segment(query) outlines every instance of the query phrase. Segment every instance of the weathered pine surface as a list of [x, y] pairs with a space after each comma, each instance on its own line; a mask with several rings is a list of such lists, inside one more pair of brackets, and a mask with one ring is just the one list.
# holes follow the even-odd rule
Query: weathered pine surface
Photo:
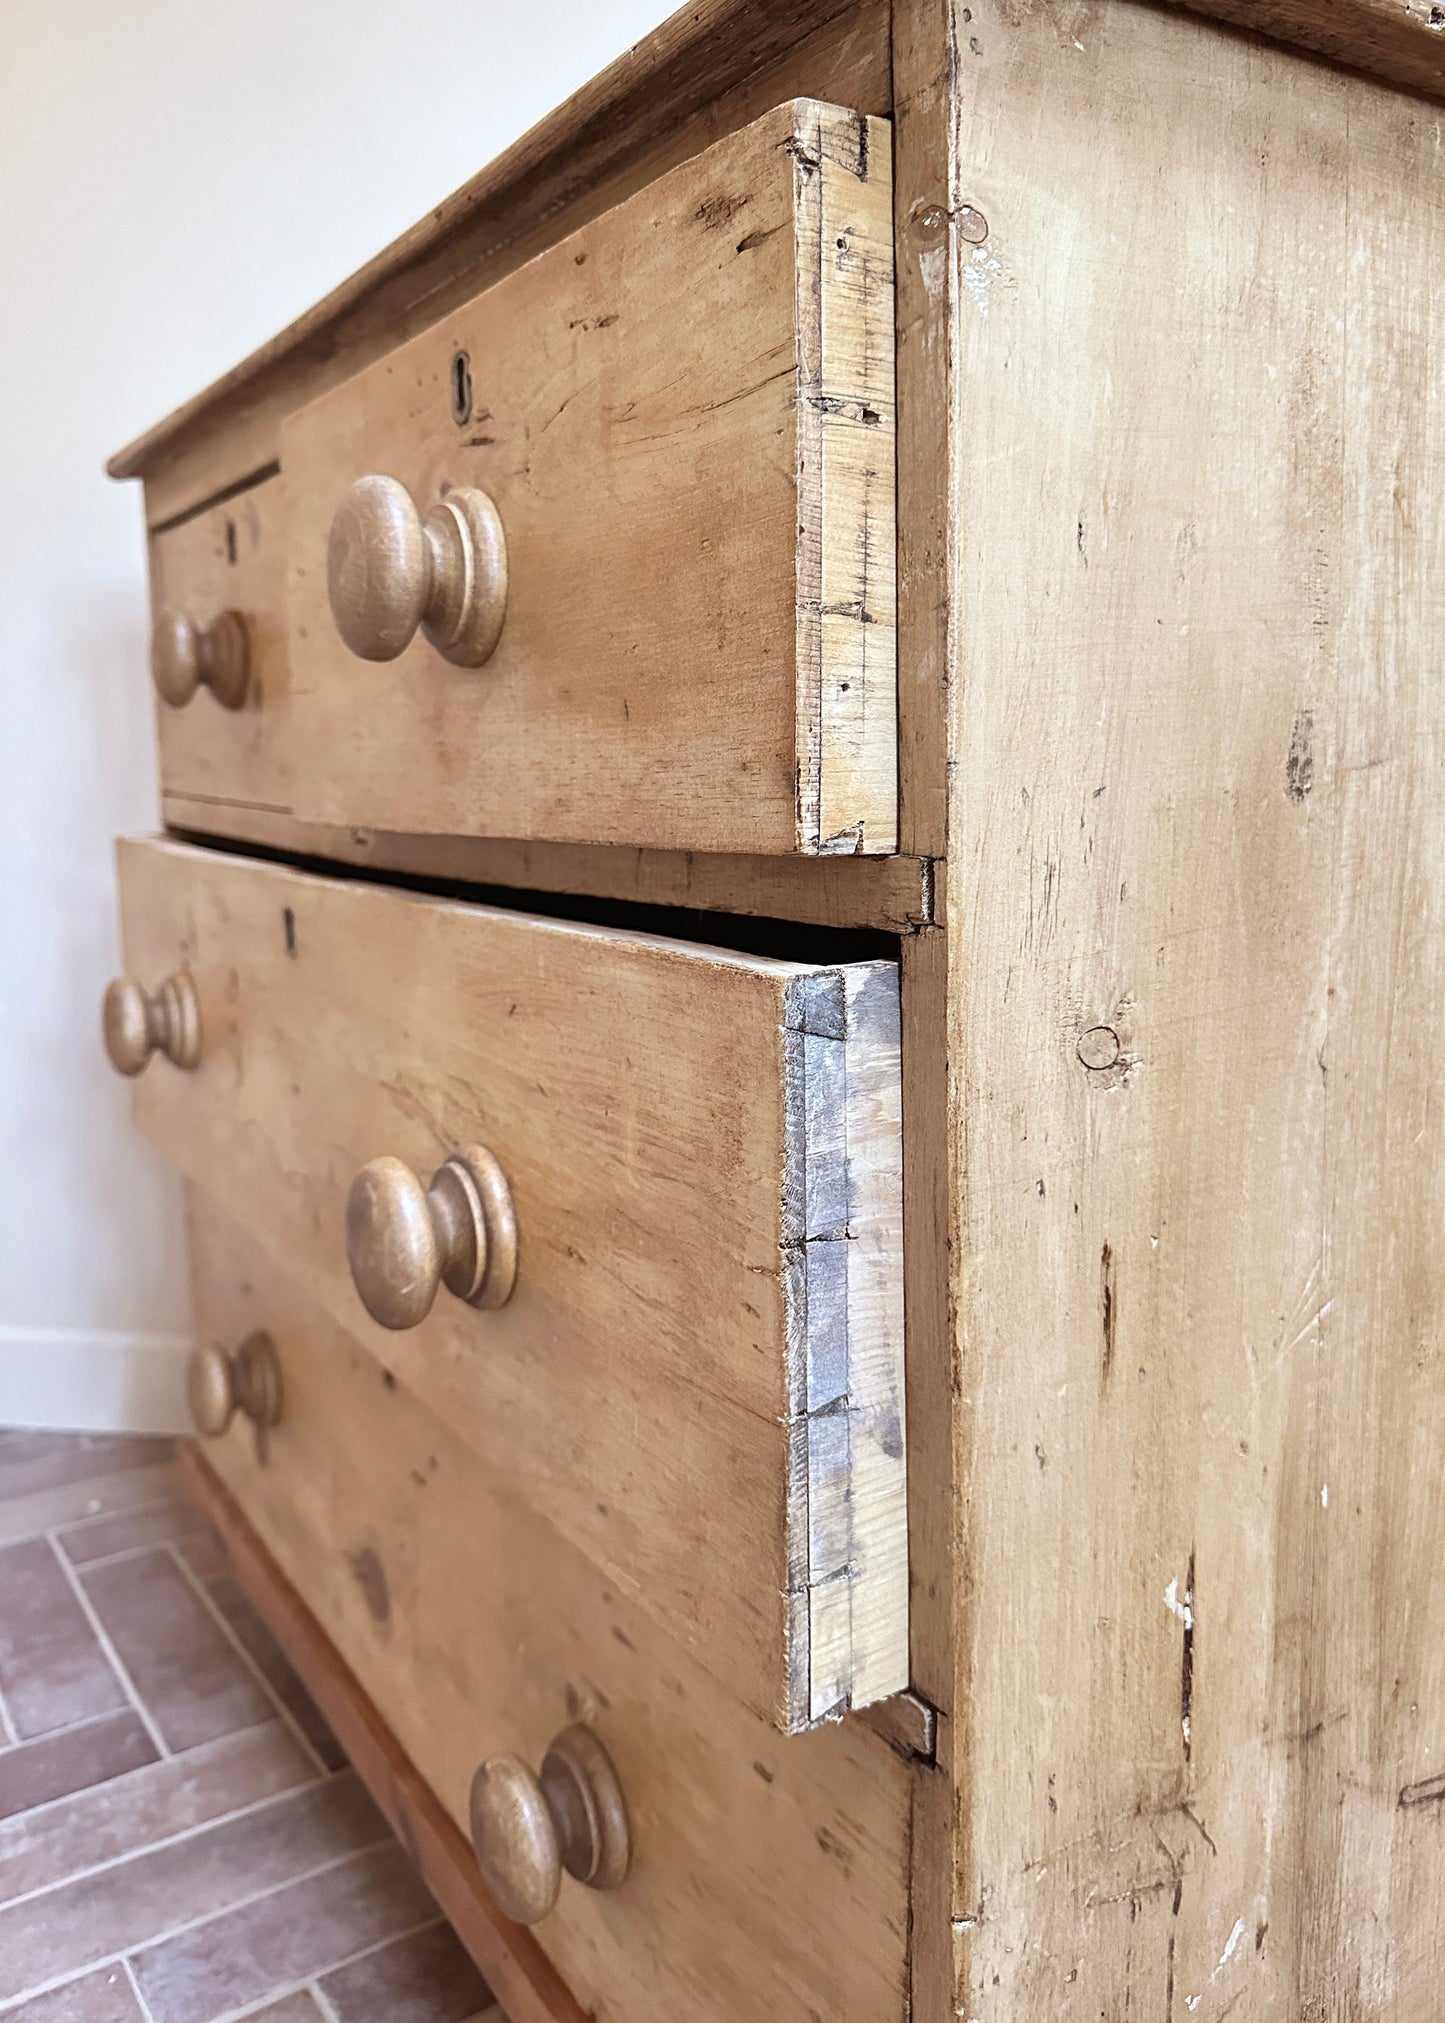
[[988, 221], [981, 243], [954, 232], [938, 283], [956, 302], [953, 760], [948, 910], [958, 1371], [959, 1806], [954, 1909], [958, 2014], [984, 2023], [1111, 2018], [1425, 2022], [1437, 2014], [1445, 1949], [1445, 1524], [1441, 1130], [1445, 1063], [1434, 1036], [1445, 977], [1445, 689], [1441, 688], [1445, 313], [1440, 113], [1421, 102], [1162, 11], [973, 1], [956, 74], [957, 195]]
[[[801, 98], [731, 136], [562, 242], [287, 421], [281, 450], [289, 510], [288, 592], [296, 814], [308, 820], [401, 830], [761, 854], [887, 854], [896, 847], [897, 729], [894, 635], [893, 304], [890, 129], [886, 121]], [[507, 535], [508, 592], [500, 643], [483, 668], [456, 669], [419, 637], [394, 662], [362, 662], [343, 645], [327, 602], [328, 535], [334, 512], [355, 480], [374, 472], [401, 480], [422, 512], [454, 486], [478, 486], [494, 500]], [[457, 411], [457, 360], [468, 382]]]
[[558, 1729], [577, 1719], [591, 1724], [618, 1767], [637, 1855], [625, 1887], [601, 1894], [565, 1879], [557, 1907], [531, 1934], [501, 1927], [480, 1948], [496, 1981], [495, 1950], [517, 1943], [525, 1987], [537, 1945], [554, 1962], [583, 2012], [603, 2020], [656, 2015], [729, 2023], [739, 2016], [827, 2017], [831, 2023], [904, 2023], [909, 1769], [879, 1736], [852, 1722], [786, 1738], [744, 1708], [591, 1562], [506, 1491], [450, 1427], [429, 1412], [206, 1197], [191, 1191], [195, 1299], [201, 1336], [231, 1345], [258, 1325], [271, 1330], [285, 1374], [285, 1410], [262, 1455], [244, 1422], [203, 1448], [414, 1763], [464, 1832], [471, 1776], [482, 1758], [506, 1750], [535, 1765]]

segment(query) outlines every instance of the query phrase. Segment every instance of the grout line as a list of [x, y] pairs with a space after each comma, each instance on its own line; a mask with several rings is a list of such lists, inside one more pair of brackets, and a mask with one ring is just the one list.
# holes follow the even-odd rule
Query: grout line
[[[31, 1542], [124, 1516], [139, 1515], [176, 1499], [173, 1491], [159, 1490], [153, 1500], [135, 1504], [122, 1503], [119, 1508], [105, 1509], [103, 1499], [95, 1499], [97, 1507], [73, 1517], [40, 1519], [33, 1530], [4, 1536], [0, 1543], [0, 1549]], [[83, 1491], [95, 1485], [118, 1483], [138, 1470], [120, 1470], [113, 1474], [87, 1478], [73, 1484], [59, 1485], [56, 1490], [33, 1492], [36, 1497], [55, 1495], [66, 1489]], [[0, 1501], [0, 1525], [9, 1505]], [[172, 1468], [174, 1464], [147, 1464]], [[16, 1498], [13, 1502], [18, 1503], [30, 1499]]]
[[[174, 1489], [157, 1494], [153, 1500], [114, 1511], [85, 1512], [76, 1517], [63, 1520], [49, 1527], [63, 1540], [68, 1534], [84, 1532], [121, 1519], [137, 1518], [177, 1504], [182, 1500]], [[97, 1481], [109, 1480], [107, 1475], [90, 1479]], [[86, 1484], [82, 1483], [74, 1486], [83, 1488]], [[0, 1504], [0, 1514], [5, 1507]]]
[[115, 1648], [80, 1580], [77, 1570], [71, 1566], [52, 1532], [46, 1534], [53, 1556], [70, 1586], [116, 1676], [118, 1682], [129, 1699], [162, 1759], [169, 1757], [172, 1753], [142, 1700], [133, 1680]]
[[[149, 1553], [164, 1550], [175, 1550], [181, 1539], [161, 1537], [141, 1544], [121, 1548], [116, 1551], [80, 1562], [71, 1561], [78, 1571], [87, 1574], [93, 1570], [110, 1567]], [[57, 1536], [63, 1547], [64, 1531], [57, 1531]]]
[[120, 1961], [144, 2023], [154, 2023], [152, 2012], [140, 1987], [129, 1957]]
[[210, 1594], [207, 1588], [173, 1548], [167, 1548], [183, 1579], [191, 1588], [275, 1709], [278, 1715], [315, 1767], [319, 1778], [325, 1779], [335, 1774], [329, 1769], [291, 1711], [286, 1705]]
[[[254, 1891], [173, 1926], [164, 1928], [133, 1943], [128, 1952], [109, 1953], [96, 1959], [70, 1962], [59, 1977], [17, 1991], [7, 1999], [7, 2006], [0, 2008], [0, 2018], [21, 2003], [52, 1992], [76, 1979], [104, 1968], [125, 1962], [135, 1955], [189, 1934], [237, 1910], [244, 1910], [368, 1854], [394, 1840], [388, 1829], [384, 1838], [333, 1857], [267, 1888]], [[12, 1904], [26, 1902], [26, 1897], [12, 1899]], [[30, 1901], [46, 1892], [34, 1892]], [[225, 1815], [225, 1822], [238, 1815]], [[361, 1950], [370, 1951], [377, 1948], [373, 1945]], [[232, 2016], [246, 2012], [227, 2012]], [[104, 1868], [119, 1863], [99, 1865]], [[220, 2019], [212, 2019], [212, 2023], [220, 2023]], [[435, 1917], [427, 1923], [436, 1923]]]
[[5, 1737], [4, 1746], [9, 1747], [18, 1745], [21, 1739], [13, 1724], [3, 1692], [0, 1690], [0, 1733]]

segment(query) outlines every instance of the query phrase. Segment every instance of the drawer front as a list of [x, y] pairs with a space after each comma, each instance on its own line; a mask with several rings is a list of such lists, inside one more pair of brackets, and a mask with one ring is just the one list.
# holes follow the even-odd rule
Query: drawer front
[[[290, 418], [281, 451], [292, 512], [289, 603], [296, 685], [297, 813], [313, 820], [386, 829], [751, 853], [890, 852], [896, 847], [892, 225], [888, 122], [801, 100], [732, 135], [496, 284], [463, 309]], [[505, 607], [496, 648], [481, 666], [451, 664], [416, 625], [424, 561], [415, 521], [470, 488], [494, 502], [506, 542]], [[397, 521], [349, 520], [332, 559], [341, 622], [372, 627], [367, 648], [399, 656], [368, 661], [345, 646], [327, 596], [332, 515], [359, 478], [397, 480]], [[499, 582], [480, 542], [474, 547], [485, 580]]]
[[[271, 478], [150, 537], [154, 666], [162, 630], [179, 618], [189, 630], [179, 652], [182, 662], [191, 661], [198, 679], [186, 700], [170, 700], [160, 691], [165, 672], [157, 671], [157, 720], [162, 790], [220, 804], [235, 802], [286, 810], [291, 800], [290, 744], [285, 717], [290, 682], [284, 604], [284, 525], [279, 478]], [[239, 614], [244, 642], [242, 672], [227, 706], [205, 677], [217, 654], [231, 664], [232, 649], [213, 632], [223, 613]], [[183, 666], [177, 696], [191, 685]]]
[[[138, 1120], [191, 1178], [226, 1195], [348, 1328], [621, 1586], [756, 1710], [793, 1728], [902, 1689], [908, 1677], [897, 969], [887, 961], [821, 966], [770, 960], [337, 881], [158, 841], [120, 846], [127, 974], [149, 991], [184, 970], [197, 996], [189, 1070], [157, 1057], [135, 1085]], [[382, 1327], [368, 1315], [348, 1267], [347, 1208], [357, 1173], [382, 1154], [427, 1181], [449, 1157], [477, 1145], [501, 1166], [518, 1230], [516, 1282], [505, 1304], [479, 1308], [444, 1290], [417, 1325]], [[411, 1297], [425, 1274], [410, 1234], [420, 1183], [408, 1209], [362, 1204], [385, 1258], [385, 1295]], [[498, 1260], [508, 1251], [495, 1201], [484, 1220]]]
[[228, 1351], [261, 1328], [273, 1339], [283, 1379], [279, 1422], [260, 1440], [242, 1417], [203, 1449], [442, 1802], [466, 1833], [469, 1783], [480, 1760], [504, 1751], [535, 1767], [556, 1731], [581, 1720], [612, 1757], [625, 1797], [633, 1855], [626, 1882], [605, 1894], [564, 1878], [556, 1906], [535, 1930], [584, 2010], [621, 2023], [756, 2019], [872, 2023], [903, 2016], [909, 1768], [856, 1721], [783, 1738], [734, 1700], [547, 1524], [499, 1493], [473, 1453], [292, 1282], [230, 1221], [193, 1190], [192, 1236], [198, 1340]]

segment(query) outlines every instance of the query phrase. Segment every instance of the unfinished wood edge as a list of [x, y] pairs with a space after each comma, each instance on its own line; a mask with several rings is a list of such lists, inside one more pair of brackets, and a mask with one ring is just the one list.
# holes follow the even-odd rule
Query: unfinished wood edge
[[880, 961], [809, 973], [787, 989], [783, 1039], [785, 1102], [783, 1245], [787, 1406], [785, 1727], [797, 1731], [900, 1693], [909, 1681], [907, 1479], [903, 1355], [900, 1005], [897, 965]]
[[421, 1776], [227, 1488], [191, 1441], [181, 1446], [178, 1467], [180, 1489], [216, 1527], [227, 1550], [238, 1581], [267, 1624], [414, 1863], [419, 1874], [513, 2023], [588, 2023], [531, 1931], [508, 1921], [486, 1895], [470, 1845]]
[[891, 122], [812, 100], [795, 101], [791, 140], [796, 252], [798, 554], [796, 600], [797, 827], [800, 850], [821, 855], [892, 853], [897, 847], [896, 438]]
[[848, 1206], [847, 1278], [848, 1360], [852, 1462], [849, 1497], [854, 1541], [852, 1597], [853, 1703], [862, 1707], [902, 1690], [909, 1682], [909, 1582], [904, 1344], [901, 1037], [899, 970], [895, 963], [851, 964], [843, 970], [846, 1028], [845, 1078]]

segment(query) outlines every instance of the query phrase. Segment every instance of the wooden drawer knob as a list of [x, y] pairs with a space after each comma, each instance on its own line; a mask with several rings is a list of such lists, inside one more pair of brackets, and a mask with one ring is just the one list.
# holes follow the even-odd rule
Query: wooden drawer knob
[[470, 1824], [474, 1848], [487, 1887], [505, 1914], [520, 1924], [535, 1924], [555, 1906], [563, 1870], [593, 1889], [613, 1889], [625, 1881], [630, 1861], [630, 1832], [625, 1802], [615, 1768], [601, 1742], [586, 1726], [576, 1725], [563, 1730], [550, 1745], [537, 1776], [517, 1757], [503, 1754], [486, 1760], [475, 1773], [470, 1791]]
[[123, 1075], [134, 1076], [144, 1068], [153, 1052], [159, 1050], [179, 1068], [194, 1069], [201, 1059], [201, 1027], [199, 1001], [191, 975], [180, 972], [166, 979], [154, 993], [148, 993], [129, 977], [115, 979], [108, 985], [103, 1002], [103, 1027], [106, 1050], [113, 1066]]
[[491, 656], [501, 633], [507, 598], [506, 537], [495, 505], [484, 492], [470, 487], [451, 490], [422, 517], [406, 488], [394, 478], [370, 474], [355, 481], [337, 509], [330, 528], [327, 564], [328, 599], [340, 636], [353, 653], [367, 660], [388, 661], [400, 656], [420, 628], [436, 650], [453, 665], [477, 668]]
[[198, 628], [187, 614], [163, 608], [156, 620], [152, 637], [152, 676], [157, 691], [168, 705], [178, 708], [187, 704], [200, 686], [206, 686], [223, 706], [238, 711], [246, 699], [249, 675], [249, 637], [245, 617], [234, 609], [221, 612], [208, 626]]
[[517, 1229], [510, 1188], [498, 1162], [486, 1148], [475, 1145], [449, 1157], [426, 1186], [402, 1160], [387, 1156], [370, 1161], [357, 1175], [349, 1191], [346, 1213], [347, 1251], [354, 1283], [367, 1310], [382, 1326], [399, 1330], [416, 1326], [427, 1316], [442, 1283], [457, 1297], [480, 1309], [501, 1306], [514, 1289], [517, 1265]]
[[280, 1421], [282, 1406], [282, 1374], [278, 1355], [269, 1333], [255, 1332], [231, 1354], [214, 1342], [195, 1347], [188, 1368], [188, 1397], [193, 1420], [202, 1436], [217, 1437], [226, 1432], [238, 1410], [259, 1429], [273, 1427]]

